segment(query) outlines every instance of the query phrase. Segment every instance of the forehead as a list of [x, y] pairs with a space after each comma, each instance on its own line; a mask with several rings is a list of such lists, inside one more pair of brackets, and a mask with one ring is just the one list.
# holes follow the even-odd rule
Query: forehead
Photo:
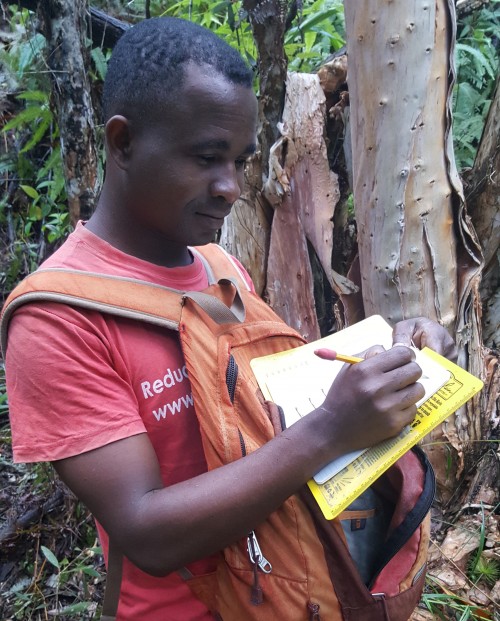
[[166, 112], [166, 121], [174, 134], [199, 134], [213, 131], [243, 133], [248, 140], [249, 134], [255, 135], [257, 119], [257, 101], [252, 89], [232, 82], [212, 69], [189, 64], [185, 69], [183, 84], [177, 94], [177, 101]]

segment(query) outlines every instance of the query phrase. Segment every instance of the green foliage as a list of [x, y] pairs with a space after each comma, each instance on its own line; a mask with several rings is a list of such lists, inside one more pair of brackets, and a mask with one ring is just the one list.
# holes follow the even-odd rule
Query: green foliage
[[494, 90], [496, 77], [499, 71], [500, 27], [500, 0], [494, 0], [490, 4], [464, 18], [458, 27], [457, 35], [456, 58], [458, 68], [457, 79], [453, 94], [454, 126], [454, 138], [455, 154], [459, 170], [472, 166], [480, 140]]
[[[4, 183], [0, 197], [0, 227], [3, 244], [0, 248], [0, 282], [4, 293], [9, 290], [25, 275], [35, 269], [39, 264], [67, 235], [71, 229], [67, 203], [67, 197], [61, 157], [59, 130], [51, 105], [51, 92], [47, 68], [43, 59], [46, 42], [44, 37], [35, 31], [34, 16], [27, 11], [11, 7], [9, 42], [0, 52], [0, 75], [8, 93], [15, 97], [20, 110], [0, 128], [4, 146], [0, 153], [0, 174]], [[88, 70], [95, 81], [104, 80], [110, 52], [97, 47], [90, 50], [92, 65]]]
[[473, 565], [469, 571], [469, 576], [474, 583], [484, 582], [488, 587], [493, 587], [500, 578], [500, 562], [492, 558], [488, 558], [483, 553], [478, 556]]
[[[306, 0], [298, 5], [302, 7], [285, 36], [285, 52], [289, 62], [289, 69], [295, 71], [311, 71], [321, 63], [327, 56], [341, 48], [345, 42], [345, 31], [342, 0]], [[169, 15], [191, 20], [212, 30], [240, 51], [252, 67], [256, 66], [256, 50], [247, 14], [243, 7], [241, 0], [234, 2], [230, 0], [182, 0], [172, 3], [158, 0], [151, 2], [151, 16]], [[145, 0], [134, 0], [128, 3], [128, 7], [136, 9], [137, 15], [144, 14]]]
[[[479, 532], [479, 544], [475, 555], [469, 559], [468, 572], [468, 576], [471, 581], [476, 584], [482, 581], [489, 587], [493, 587], [500, 578], [500, 562], [493, 558], [489, 558], [485, 556], [486, 531], [486, 517], [484, 507], [485, 506], [481, 505], [481, 520]], [[491, 512], [494, 513], [498, 506]]]
[[477, 606], [466, 602], [461, 598], [450, 593], [429, 592], [431, 593], [424, 593], [421, 600], [426, 609], [433, 614], [433, 619], [447, 621], [455, 620], [456, 621], [486, 621], [491, 618], [488, 613]]
[[11, 603], [14, 619], [22, 621], [41, 618], [39, 614], [49, 615], [51, 619], [94, 619], [98, 604], [93, 599], [94, 585], [102, 583], [103, 577], [101, 561], [102, 549], [97, 545], [75, 550], [72, 558], [58, 558], [50, 548], [40, 544], [33, 563], [25, 563], [24, 576], [3, 593], [5, 600]]
[[23, 275], [37, 267], [50, 245], [64, 237], [69, 229], [69, 218], [66, 205], [66, 194], [60, 154], [59, 133], [50, 105], [50, 86], [42, 59], [45, 42], [43, 35], [32, 32], [32, 17], [28, 12], [12, 9], [12, 38], [9, 46], [1, 52], [7, 84], [21, 105], [21, 110], [2, 127], [3, 143], [9, 146], [0, 156], [0, 172], [5, 180], [4, 191], [0, 200], [0, 226], [8, 232], [2, 238], [9, 241], [2, 250], [2, 263], [0, 267], [0, 281], [5, 289], [9, 290]]
[[[3, 137], [9, 144], [9, 149], [0, 156], [0, 172], [6, 181], [0, 202], [0, 226], [9, 233], [2, 237], [9, 239], [0, 268], [0, 281], [5, 289], [10, 289], [21, 276], [30, 271], [66, 236], [70, 229], [66, 203], [67, 199], [60, 155], [59, 132], [50, 105], [50, 86], [43, 58], [45, 38], [35, 31], [34, 18], [28, 11], [11, 7], [10, 42], [0, 53], [2, 78], [9, 92], [14, 93], [23, 107], [2, 129]], [[472, 165], [482, 132], [498, 69], [498, 48], [500, 36], [500, 0], [495, 0], [459, 23], [457, 49], [458, 76], [454, 92], [454, 133], [456, 158], [459, 169]], [[285, 50], [291, 71], [313, 71], [331, 54], [344, 45], [345, 31], [342, 0], [305, 0], [285, 35]], [[256, 49], [247, 15], [240, 0], [179, 0], [175, 2], [152, 0], [150, 6], [151, 16], [169, 15], [186, 18], [201, 24], [225, 39], [244, 55], [251, 66], [256, 67]], [[92, 65], [90, 72], [95, 81], [103, 81], [110, 52], [97, 47], [90, 50]], [[131, 0], [126, 4], [114, 2], [129, 20], [136, 21], [145, 17], [146, 0]]]
[[343, 8], [343, 2], [339, 0], [317, 0], [313, 2], [305, 3], [301, 14], [287, 33], [285, 39], [285, 49], [289, 62], [289, 70], [307, 72], [316, 69], [331, 54], [342, 48], [345, 44], [345, 28]]
[[[17, 101], [23, 105], [20, 111], [3, 126], [2, 133], [9, 146], [6, 152], [0, 155], [0, 172], [6, 181], [0, 202], [0, 225], [8, 234], [2, 236], [9, 241], [2, 253], [0, 268], [0, 282], [4, 290], [10, 290], [22, 276], [33, 270], [54, 247], [64, 239], [70, 230], [66, 191], [60, 152], [59, 130], [50, 105], [50, 85], [43, 59], [45, 40], [41, 34], [36, 33], [33, 15], [26, 11], [12, 7], [10, 24], [12, 35], [9, 45], [0, 54], [4, 67], [4, 76], [9, 92], [16, 94]], [[291, 70], [312, 71], [326, 57], [344, 44], [343, 4], [341, 0], [305, 0], [300, 11], [286, 34], [285, 49]], [[150, 4], [151, 16], [169, 15], [190, 19], [212, 30], [239, 50], [252, 67], [256, 66], [256, 50], [247, 14], [242, 7], [241, 1], [183, 0], [172, 3], [154, 0]], [[103, 81], [110, 52], [97, 47], [90, 50], [92, 62], [90, 73], [94, 81]], [[144, 17], [145, 0], [131, 0], [127, 5], [127, 17], [133, 21]]]
[[[8, 92], [13, 92], [23, 88], [27, 90], [33, 89], [40, 81], [38, 77], [34, 77], [32, 73], [33, 69], [42, 55], [45, 47], [45, 38], [40, 33], [34, 33], [30, 38], [26, 38], [26, 30], [33, 26], [33, 16], [26, 10], [19, 10], [15, 7], [10, 7], [11, 18], [9, 22], [10, 30], [10, 45], [0, 48], [0, 63], [2, 79], [5, 83]], [[44, 80], [45, 90], [49, 90], [49, 84], [46, 75]]]

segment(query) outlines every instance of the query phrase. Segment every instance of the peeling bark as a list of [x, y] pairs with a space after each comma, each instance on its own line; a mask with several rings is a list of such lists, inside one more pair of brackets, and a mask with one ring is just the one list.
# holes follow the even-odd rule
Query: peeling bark
[[320, 334], [313, 291], [313, 279], [307, 241], [311, 245], [331, 287], [338, 295], [353, 291], [357, 288], [346, 278], [335, 272], [331, 266], [333, 231], [333, 213], [339, 198], [338, 178], [329, 168], [324, 135], [325, 131], [325, 95], [321, 88], [319, 76], [314, 75], [290, 73], [288, 77], [283, 121], [280, 125], [282, 136], [271, 148], [269, 176], [264, 188], [265, 195], [275, 210], [271, 234], [267, 276], [269, 303], [274, 310], [309, 340], [319, 338]]
[[457, 15], [462, 16], [468, 15], [473, 12], [479, 10], [490, 3], [490, 0], [457, 0], [456, 7]]
[[500, 349], [500, 267], [498, 254], [500, 245], [500, 78], [499, 76], [473, 168], [466, 176], [466, 184], [467, 198], [470, 214], [481, 243], [485, 264], [480, 290], [483, 303], [483, 336], [485, 345], [492, 348]]
[[287, 4], [287, 0], [244, 0], [243, 5], [248, 14], [258, 52], [257, 64], [259, 79], [259, 119], [261, 126], [259, 132], [259, 141], [263, 170], [267, 172], [267, 163], [270, 151], [272, 145], [279, 136], [277, 125], [281, 117], [284, 102], [287, 65], [287, 59], [284, 52], [284, 40]]
[[70, 217], [73, 226], [80, 219], [88, 219], [94, 207], [98, 182], [97, 175], [97, 156], [95, 144], [95, 133], [90, 84], [86, 70], [88, 65], [85, 38], [86, 0], [51, 0], [39, 4], [38, 9], [42, 24], [42, 30], [47, 40], [47, 56], [46, 61], [50, 71], [52, 86], [53, 103], [60, 130], [61, 149]]

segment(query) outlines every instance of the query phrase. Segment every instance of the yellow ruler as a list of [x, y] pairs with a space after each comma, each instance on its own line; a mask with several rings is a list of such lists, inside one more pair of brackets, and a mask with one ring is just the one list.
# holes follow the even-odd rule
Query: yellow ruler
[[433, 395], [419, 407], [413, 423], [398, 436], [370, 448], [324, 484], [320, 485], [311, 480], [308, 484], [325, 517], [330, 520], [336, 517], [407, 451], [423, 438], [433, 429], [480, 391], [483, 386], [483, 382], [448, 360], [428, 348], [424, 348], [424, 352], [438, 363], [450, 371], [450, 379]]

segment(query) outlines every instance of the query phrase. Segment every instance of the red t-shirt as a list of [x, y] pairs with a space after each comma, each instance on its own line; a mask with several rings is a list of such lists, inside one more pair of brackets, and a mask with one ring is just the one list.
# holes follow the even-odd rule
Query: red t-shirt
[[[56, 303], [28, 304], [16, 312], [10, 324], [6, 368], [14, 457], [17, 462], [53, 461], [76, 455], [133, 435], [146, 432], [157, 454], [164, 486], [168, 486], [203, 473], [207, 468], [183, 357], [176, 332], [129, 319], [117, 318]], [[203, 290], [208, 284], [205, 271], [199, 258], [186, 267], [166, 268], [126, 255], [90, 232], [80, 223], [62, 247], [44, 263], [43, 267], [64, 267], [136, 278], [181, 290]], [[204, 606], [192, 596], [188, 587], [175, 572], [161, 579], [149, 576], [125, 559], [118, 621], [205, 621], [212, 618]], [[214, 559], [204, 559], [188, 567], [196, 575], [213, 569]], [[103, 549], [107, 551], [107, 536], [98, 524]]]

